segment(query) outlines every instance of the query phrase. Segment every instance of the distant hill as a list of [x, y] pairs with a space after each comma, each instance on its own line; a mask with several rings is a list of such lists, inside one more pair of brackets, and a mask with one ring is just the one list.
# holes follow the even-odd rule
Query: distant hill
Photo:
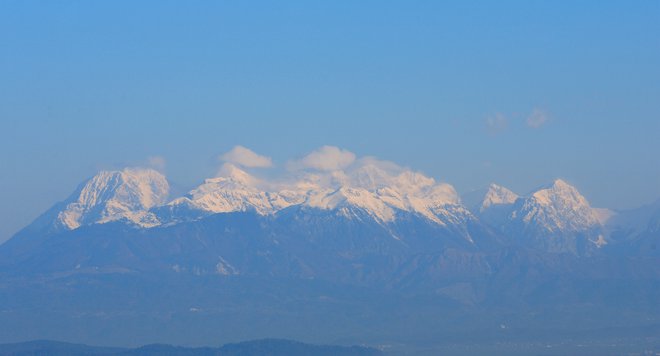
[[161, 356], [201, 356], [210, 355], [233, 356], [248, 356], [252, 355], [269, 356], [325, 355], [332, 356], [373, 356], [384, 354], [377, 349], [359, 346], [313, 345], [290, 340], [274, 339], [265, 339], [228, 344], [218, 348], [207, 347], [191, 348], [160, 344], [148, 345], [132, 349], [120, 348], [98, 347], [71, 343], [43, 340], [6, 344], [0, 344], [0, 355], [24, 356], [49, 355], [85, 356], [102, 355]]
[[56, 356], [63, 355], [116, 355], [127, 350], [119, 348], [98, 347], [71, 343], [43, 340], [36, 340], [27, 342], [0, 344], [0, 355], [14, 355], [18, 356], [25, 355], [52, 355]]

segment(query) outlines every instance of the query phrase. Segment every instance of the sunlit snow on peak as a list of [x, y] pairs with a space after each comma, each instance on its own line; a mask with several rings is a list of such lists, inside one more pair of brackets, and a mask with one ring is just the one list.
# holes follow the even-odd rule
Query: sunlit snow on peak
[[[356, 159], [352, 153], [330, 146], [325, 146], [302, 159], [304, 165], [295, 169], [290, 168], [285, 175], [277, 179], [260, 179], [231, 163], [225, 163], [216, 178], [208, 179], [200, 186], [189, 193], [186, 197], [174, 200], [170, 206], [185, 205], [212, 213], [251, 210], [263, 215], [272, 214], [293, 205], [304, 205], [321, 209], [338, 209], [344, 207], [355, 207], [361, 209], [379, 221], [386, 222], [394, 220], [398, 210], [418, 214], [438, 223], [444, 223], [448, 215], [443, 209], [449, 205], [460, 205], [460, 199], [453, 187], [444, 183], [438, 183], [432, 178], [386, 161], [381, 161], [371, 157]], [[471, 214], [464, 208], [461, 213], [467, 215]]]
[[483, 199], [482, 203], [480, 207], [480, 211], [482, 212], [489, 208], [493, 206], [502, 205], [509, 205], [514, 203], [519, 197], [519, 196], [510, 190], [504, 187], [500, 186], [496, 184], [490, 184], [487, 192]]
[[67, 200], [65, 208], [58, 215], [57, 221], [66, 228], [73, 229], [85, 224], [94, 223], [103, 223], [121, 219], [127, 219], [139, 225], [147, 227], [160, 224], [154, 215], [148, 212], [150, 208], [164, 204], [167, 200], [169, 191], [169, 185], [165, 177], [157, 171], [150, 169], [127, 168], [121, 171], [102, 171], [86, 182]]
[[[155, 170], [130, 168], [119, 171], [103, 171], [85, 183], [67, 202], [57, 219], [59, 225], [72, 230], [83, 225], [126, 219], [142, 227], [151, 227], [163, 224], [173, 224], [217, 213], [240, 212], [250, 211], [263, 215], [271, 215], [293, 206], [304, 206], [319, 209], [349, 212], [358, 210], [383, 223], [390, 223], [403, 213], [417, 215], [441, 225], [457, 226], [477, 218], [464, 206], [453, 186], [391, 162], [370, 157], [356, 158], [352, 152], [326, 145], [304, 157], [298, 167], [289, 166], [278, 178], [264, 178], [259, 168], [270, 166], [272, 162], [242, 146], [238, 146], [223, 156], [225, 161], [215, 177], [207, 179], [184, 196], [167, 202], [169, 186], [164, 176]], [[581, 231], [603, 223], [608, 217], [607, 212], [593, 209], [582, 195], [565, 181], [559, 179], [523, 198], [497, 184], [491, 184], [482, 199], [477, 214], [493, 207], [508, 209], [507, 219], [529, 225], [538, 226], [550, 232], [562, 230]]]

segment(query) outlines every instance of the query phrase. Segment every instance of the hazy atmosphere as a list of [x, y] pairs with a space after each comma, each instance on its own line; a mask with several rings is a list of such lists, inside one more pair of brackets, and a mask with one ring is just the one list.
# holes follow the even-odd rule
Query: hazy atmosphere
[[222, 1], [79, 1], [0, 0], [0, 355], [221, 355], [225, 356], [564, 355], [660, 355], [660, 1]]

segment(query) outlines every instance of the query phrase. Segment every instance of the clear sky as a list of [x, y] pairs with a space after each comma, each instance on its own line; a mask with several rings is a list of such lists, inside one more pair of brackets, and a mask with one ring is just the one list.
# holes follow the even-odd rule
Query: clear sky
[[660, 1], [484, 1], [480, 2], [408, 1], [42, 1], [4, 0], [0, 4], [0, 242], [59, 200], [66, 198], [80, 182], [100, 169], [147, 164], [149, 157], [164, 157], [168, 178], [180, 187], [189, 188], [216, 172], [218, 156], [239, 144], [283, 163], [324, 145], [336, 145], [362, 156], [371, 155], [417, 169], [465, 192], [495, 181], [522, 194], [559, 176], [576, 185], [595, 206], [623, 209], [660, 199]]

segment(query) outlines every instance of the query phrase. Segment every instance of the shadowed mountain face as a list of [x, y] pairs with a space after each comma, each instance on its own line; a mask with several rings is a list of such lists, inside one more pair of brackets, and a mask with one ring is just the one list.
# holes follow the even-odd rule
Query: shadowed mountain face
[[273, 216], [263, 216], [249, 212], [212, 215], [202, 220], [146, 230], [119, 223], [95, 225], [48, 235], [12, 240], [2, 248], [2, 266], [18, 273], [46, 273], [112, 269], [137, 272], [172, 272], [186, 274], [217, 274], [221, 275], [272, 276], [291, 278], [321, 278], [335, 281], [350, 280], [351, 276], [374, 282], [385, 280], [401, 260], [409, 256], [422, 253], [439, 253], [451, 249], [477, 251], [476, 242], [466, 240], [464, 234], [480, 236], [486, 249], [492, 244], [486, 231], [481, 231], [479, 226], [467, 227], [460, 234], [415, 216], [404, 217], [395, 225], [382, 225], [360, 210], [331, 211], [293, 207]]
[[246, 174], [233, 166], [228, 176], [209, 180], [185, 197], [164, 203], [168, 183], [156, 172], [105, 173], [86, 182], [68, 201], [57, 205], [0, 247], [0, 342], [43, 338], [75, 340], [93, 344], [122, 345], [161, 343], [200, 345], [259, 338], [279, 337], [319, 343], [384, 345], [400, 352], [438, 347], [453, 342], [542, 342], [550, 333], [568, 329], [584, 334], [598, 329], [645, 328], [660, 324], [660, 256], [654, 247], [659, 239], [655, 210], [630, 219], [636, 212], [621, 213], [608, 220], [614, 213], [592, 208], [573, 186], [559, 180], [524, 197], [498, 186], [491, 186], [471, 209], [463, 205], [451, 187], [406, 172], [394, 175], [372, 168], [341, 178], [343, 186], [332, 189], [306, 182], [267, 191]]

